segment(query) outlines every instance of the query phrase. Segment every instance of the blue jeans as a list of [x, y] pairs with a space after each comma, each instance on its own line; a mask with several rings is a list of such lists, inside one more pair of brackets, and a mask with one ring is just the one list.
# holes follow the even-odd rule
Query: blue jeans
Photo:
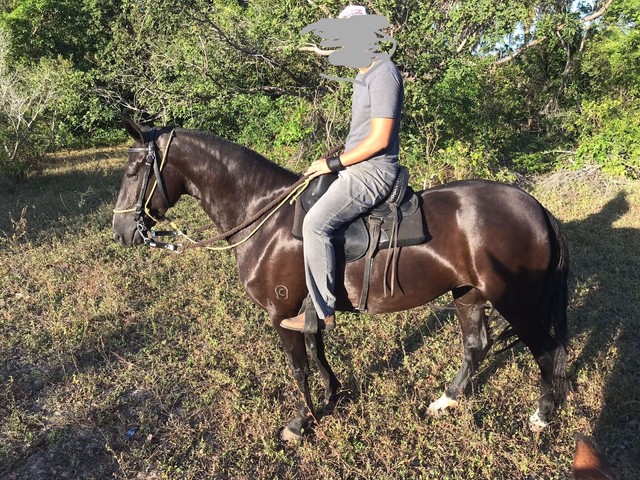
[[306, 283], [312, 300], [319, 318], [323, 319], [335, 312], [335, 255], [332, 240], [332, 233], [341, 226], [365, 212], [385, 198], [393, 186], [397, 173], [397, 163], [392, 162], [383, 163], [364, 161], [341, 171], [338, 178], [305, 216], [303, 227], [303, 242]]

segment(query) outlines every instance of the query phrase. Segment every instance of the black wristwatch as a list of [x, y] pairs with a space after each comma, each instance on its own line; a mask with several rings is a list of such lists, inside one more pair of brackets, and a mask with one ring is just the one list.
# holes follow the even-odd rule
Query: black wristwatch
[[329, 170], [333, 172], [337, 172], [345, 169], [346, 168], [342, 163], [340, 159], [340, 156], [333, 156], [335, 157], [331, 157], [326, 160]]

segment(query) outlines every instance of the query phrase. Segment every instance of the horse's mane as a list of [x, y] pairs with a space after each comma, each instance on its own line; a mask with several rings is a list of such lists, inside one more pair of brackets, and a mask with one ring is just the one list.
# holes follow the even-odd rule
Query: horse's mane
[[176, 132], [181, 132], [203, 140], [207, 142], [211, 142], [224, 149], [226, 153], [233, 156], [248, 157], [266, 167], [271, 171], [280, 173], [285, 172], [293, 174], [291, 171], [275, 163], [249, 147], [244, 146], [214, 134], [210, 132], [178, 128]]

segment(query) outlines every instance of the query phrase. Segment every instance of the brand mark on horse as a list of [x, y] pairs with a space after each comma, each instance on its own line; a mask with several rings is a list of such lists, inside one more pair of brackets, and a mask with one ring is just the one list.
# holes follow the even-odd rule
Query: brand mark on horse
[[288, 289], [286, 286], [282, 285], [278, 285], [275, 289], [276, 297], [279, 300], [286, 300], [289, 298], [289, 294]]

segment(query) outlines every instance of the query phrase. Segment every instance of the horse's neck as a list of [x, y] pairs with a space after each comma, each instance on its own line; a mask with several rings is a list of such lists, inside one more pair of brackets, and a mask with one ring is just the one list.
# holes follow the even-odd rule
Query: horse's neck
[[198, 148], [188, 148], [189, 154], [183, 156], [184, 165], [181, 170], [185, 178], [185, 188], [188, 194], [199, 200], [200, 204], [219, 230], [226, 231], [242, 223], [283, 190], [295, 182], [297, 177], [293, 173], [266, 162], [258, 157], [240, 149], [229, 149], [227, 145], [208, 144], [199, 142]]

